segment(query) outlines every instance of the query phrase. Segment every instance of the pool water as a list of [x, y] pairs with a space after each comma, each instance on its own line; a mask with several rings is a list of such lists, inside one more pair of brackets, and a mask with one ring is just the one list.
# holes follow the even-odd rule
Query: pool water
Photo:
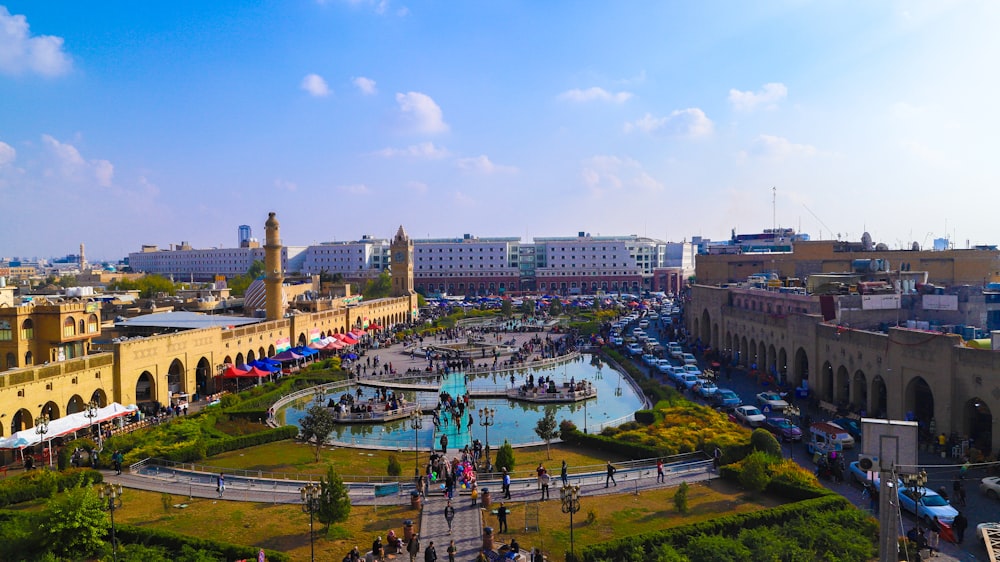
[[[577, 382], [588, 380], [594, 387], [598, 397], [581, 402], [558, 404], [539, 404], [509, 400], [505, 398], [472, 398], [465, 414], [465, 425], [471, 412], [474, 422], [470, 438], [465, 426], [461, 433], [466, 435], [465, 439], [478, 439], [485, 444], [487, 428], [479, 425], [477, 410], [487, 407], [496, 409], [494, 424], [488, 427], [490, 448], [498, 447], [506, 439], [514, 446], [541, 443], [533, 428], [549, 409], [553, 410], [557, 421], [570, 420], [582, 430], [597, 432], [606, 424], [620, 420], [643, 407], [643, 399], [620, 372], [601, 362], [592, 363], [591, 356], [582, 354], [578, 359], [563, 364], [540, 368], [527, 367], [514, 373], [516, 386], [523, 385], [529, 373], [537, 380], [540, 376], [551, 377], [558, 386], [573, 379]], [[440, 446], [434, 432], [432, 416], [424, 415], [422, 427], [416, 431], [416, 437], [408, 419], [380, 424], [340, 424], [332, 431], [329, 441], [342, 444], [413, 450], [415, 443], [422, 450]], [[511, 388], [511, 371], [497, 374], [470, 375], [467, 384], [469, 390]], [[312, 402], [309, 397], [289, 405], [277, 414], [287, 424], [298, 424]], [[438, 392], [399, 391], [402, 396], [428, 406], [437, 403]], [[460, 448], [465, 443], [449, 435], [449, 449]], [[357, 386], [326, 396], [335, 400], [345, 392], [356, 392]], [[363, 387], [362, 401], [372, 397], [375, 390]]]

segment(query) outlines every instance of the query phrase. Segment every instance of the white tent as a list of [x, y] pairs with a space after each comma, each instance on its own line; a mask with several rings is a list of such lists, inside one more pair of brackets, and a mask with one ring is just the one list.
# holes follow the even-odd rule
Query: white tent
[[50, 421], [48, 427], [48, 432], [43, 435], [38, 434], [34, 427], [20, 431], [6, 438], [0, 439], [0, 449], [20, 449], [41, 443], [43, 436], [46, 441], [84, 429], [94, 424], [133, 414], [137, 409], [136, 405], [124, 406], [117, 403], [113, 403], [105, 407], [97, 409], [97, 416], [93, 418], [88, 418], [85, 411], [72, 414]]

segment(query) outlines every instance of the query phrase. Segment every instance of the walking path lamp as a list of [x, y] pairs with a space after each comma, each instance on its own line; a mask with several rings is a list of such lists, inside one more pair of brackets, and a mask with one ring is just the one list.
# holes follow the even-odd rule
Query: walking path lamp
[[[124, 489], [121, 484], [115, 485], [107, 483], [102, 485], [98, 492], [99, 498], [102, 499], [102, 508], [110, 512], [112, 539], [113, 561], [117, 562], [117, 545], [114, 515], [115, 510], [121, 508], [123, 504], [122, 499]], [[106, 504], [103, 503], [106, 499]]]
[[[44, 447], [45, 435], [49, 432], [49, 422], [50, 420], [48, 415], [43, 414], [36, 420], [35, 431], [39, 436], [40, 442], [43, 442], [43, 449]], [[51, 468], [52, 464], [51, 443], [49, 443], [48, 447], [49, 467]]]
[[317, 404], [321, 405], [325, 397], [325, 391], [321, 388], [317, 387], [314, 392], [314, 400]]
[[[93, 399], [87, 404], [87, 408], [85, 414], [89, 421], [89, 426], [92, 432], [94, 421], [98, 415], [98, 407], [97, 403]], [[97, 442], [97, 446], [100, 450], [100, 431], [98, 431]]]
[[420, 478], [419, 461], [418, 436], [419, 431], [423, 426], [422, 415], [419, 406], [411, 413], [409, 421], [410, 426], [414, 431], [414, 444], [415, 466], [415, 478]]
[[315, 562], [313, 527], [314, 514], [320, 509], [321, 487], [315, 483], [310, 483], [300, 489], [301, 498], [303, 502], [302, 507], [303, 512], [308, 513], [310, 517], [310, 544], [311, 560]]
[[922, 470], [919, 473], [904, 475], [903, 480], [910, 492], [909, 493], [913, 499], [916, 505], [919, 505], [922, 498], [926, 493], [925, 486], [928, 480], [926, 471]]
[[575, 560], [573, 523], [573, 517], [575, 513], [579, 511], [581, 507], [579, 495], [579, 485], [565, 485], [560, 489], [561, 508], [563, 513], [568, 513], [570, 517], [570, 529], [571, 551]]
[[486, 407], [478, 410], [479, 420], [479, 424], [485, 428], [485, 443], [486, 465], [488, 468], [490, 465], [490, 449], [488, 435], [489, 427], [495, 423], [495, 417], [496, 409]]

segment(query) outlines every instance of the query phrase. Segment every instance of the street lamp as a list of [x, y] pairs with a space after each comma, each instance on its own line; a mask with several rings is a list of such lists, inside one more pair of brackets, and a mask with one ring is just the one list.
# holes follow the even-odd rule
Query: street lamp
[[[45, 436], [49, 430], [49, 424], [50, 420], [48, 415], [42, 413], [36, 421], [35, 427], [35, 431], [39, 436], [40, 442], [43, 442], [43, 451], [45, 448], [44, 442], [45, 440]], [[51, 443], [48, 447], [49, 467], [51, 468], [52, 464]]]
[[313, 523], [314, 513], [318, 511], [320, 506], [321, 488], [318, 484], [310, 483], [299, 489], [303, 503], [302, 508], [303, 512], [308, 513], [310, 517], [310, 542], [311, 560], [315, 562], [314, 542], [313, 531]]
[[490, 459], [490, 451], [488, 435], [489, 427], [495, 423], [495, 416], [496, 410], [492, 408], [487, 407], [478, 410], [479, 421], [479, 425], [485, 427], [485, 439], [486, 461], [487, 470], [491, 466]]
[[316, 387], [314, 391], [314, 400], [318, 405], [322, 405], [322, 403], [325, 398], [325, 392], [321, 387]]
[[114, 516], [115, 511], [123, 506], [122, 498], [124, 490], [121, 484], [116, 485], [105, 482], [99, 490], [98, 495], [101, 500], [107, 500], [107, 504], [102, 504], [102, 508], [110, 512], [112, 537], [113, 561], [117, 562], [117, 546]]
[[566, 485], [562, 486], [560, 491], [561, 507], [563, 513], [568, 513], [570, 517], [570, 529], [571, 551], [575, 559], [573, 524], [573, 515], [580, 510], [581, 506], [580, 502], [579, 493], [580, 485]]
[[[98, 406], [95, 400], [91, 400], [87, 405], [85, 415], [89, 420], [89, 426], [92, 433], [92, 428], [94, 421], [98, 415]], [[97, 442], [97, 447], [100, 451], [100, 431], [98, 431]]]
[[422, 415], [418, 404], [416, 408], [410, 415], [409, 424], [414, 431], [414, 444], [415, 466], [415, 478], [420, 478], [419, 462], [418, 433], [423, 426]]
[[905, 475], [903, 477], [904, 482], [909, 490], [915, 503], [915, 512], [919, 518], [919, 507], [922, 498], [926, 493], [925, 485], [929, 479], [925, 470], [922, 470], [917, 473]]

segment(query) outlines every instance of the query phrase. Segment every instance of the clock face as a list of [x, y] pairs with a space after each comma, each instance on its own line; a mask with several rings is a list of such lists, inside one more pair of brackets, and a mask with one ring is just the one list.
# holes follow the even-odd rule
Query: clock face
[[393, 257], [393, 260], [399, 262], [403, 261], [404, 257], [402, 252], [396, 252]]

